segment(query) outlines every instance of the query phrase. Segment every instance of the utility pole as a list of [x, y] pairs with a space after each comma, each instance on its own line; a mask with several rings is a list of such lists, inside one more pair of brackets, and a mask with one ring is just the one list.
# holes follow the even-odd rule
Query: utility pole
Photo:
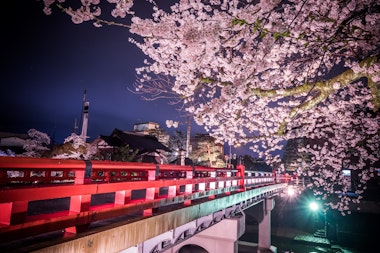
[[231, 144], [229, 144], [229, 166], [231, 166], [232, 160], [232, 155]]
[[[186, 142], [186, 150], [179, 151], [181, 152], [180, 154], [182, 158], [182, 155], [184, 159], [189, 157], [190, 151], [190, 139], [191, 121], [191, 117], [189, 116], [187, 116], [187, 125]], [[177, 128], [178, 126], [178, 124], [184, 124], [184, 122], [174, 122], [175, 124], [174, 123], [173, 125], [173, 121], [167, 121], [167, 125], [169, 128], [173, 126], [173, 128]], [[181, 147], [183, 144], [181, 139], [181, 141]], [[171, 122], [169, 125], [168, 122]]]
[[186, 146], [186, 158], [190, 157], [189, 156], [190, 140], [190, 132], [191, 124], [190, 117], [188, 117], [187, 122], [187, 131]]
[[89, 103], [90, 102], [86, 101], [86, 90], [84, 91], [83, 102], [83, 118], [82, 129], [81, 136], [84, 140], [86, 142], [87, 135], [88, 123], [88, 117], [89, 107]]

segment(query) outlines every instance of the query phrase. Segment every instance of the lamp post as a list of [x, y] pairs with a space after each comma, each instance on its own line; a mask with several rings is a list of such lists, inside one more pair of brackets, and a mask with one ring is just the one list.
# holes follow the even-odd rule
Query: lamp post
[[317, 220], [317, 212], [319, 208], [319, 206], [317, 202], [313, 201], [309, 203], [309, 208], [312, 212], [314, 221], [314, 227], [316, 228], [318, 223]]
[[327, 238], [328, 235], [327, 230], [327, 220], [326, 213], [327, 215], [327, 210], [323, 210], [324, 220], [324, 229], [325, 237]]
[[[318, 237], [322, 237], [326, 238], [327, 236], [327, 223], [326, 214], [326, 210], [322, 210], [324, 219], [323, 229], [317, 229], [317, 232], [313, 234]], [[309, 207], [313, 212], [314, 217], [315, 221], [315, 225], [319, 224], [318, 223], [317, 215], [319, 210], [320, 210], [320, 206], [317, 202], [313, 201], [309, 203]]]
[[[296, 216], [294, 209], [294, 203], [296, 200], [296, 195], [297, 193], [295, 187], [292, 185], [288, 185], [286, 190], [285, 193], [286, 193], [285, 197], [287, 198], [286, 201], [289, 206], [290, 209], [286, 209], [287, 215], [290, 218], [285, 221], [288, 222], [290, 226], [295, 227], [297, 222]], [[288, 214], [289, 210], [291, 212]]]
[[[232, 147], [233, 145], [229, 143], [229, 157], [228, 161], [229, 160], [228, 162], [231, 167], [232, 164], [232, 156], [233, 158], [232, 151]], [[240, 147], [241, 144], [239, 143], [235, 143], [237, 144], [234, 144], [235, 149], [236, 147]], [[235, 160], [237, 156], [235, 152], [234, 157]]]
[[231, 146], [233, 145], [229, 144], [229, 164], [231, 167], [232, 157], [232, 153]]
[[[185, 157], [187, 158], [189, 157], [190, 149], [190, 145], [191, 127], [191, 119], [189, 115], [187, 118], [186, 125], [187, 123], [186, 138], [186, 144]], [[172, 127], [174, 128], [178, 128], [178, 124], [180, 124], [180, 122], [170, 120], [166, 120], [166, 124], [168, 128]]]

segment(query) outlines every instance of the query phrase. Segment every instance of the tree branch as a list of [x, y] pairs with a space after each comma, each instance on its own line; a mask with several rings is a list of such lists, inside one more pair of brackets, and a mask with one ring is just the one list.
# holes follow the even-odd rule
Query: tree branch
[[[267, 90], [259, 89], [251, 89], [247, 91], [252, 95], [263, 97], [285, 97], [302, 94], [313, 89], [317, 91], [312, 98], [304, 102], [298, 106], [292, 109], [289, 115], [290, 119], [296, 116], [300, 112], [306, 111], [314, 107], [324, 100], [338, 89], [343, 88], [361, 78], [367, 78], [368, 84], [371, 90], [375, 113], [380, 107], [380, 82], [372, 82], [372, 76], [364, 72], [355, 73], [352, 69], [349, 69], [329, 80], [310, 83], [305, 83], [299, 86], [289, 88], [280, 90], [276, 89]], [[368, 68], [378, 62], [379, 58], [377, 55], [366, 59], [360, 62], [360, 66], [364, 68]], [[285, 133], [287, 124], [284, 120], [280, 125], [278, 133], [281, 135]]]

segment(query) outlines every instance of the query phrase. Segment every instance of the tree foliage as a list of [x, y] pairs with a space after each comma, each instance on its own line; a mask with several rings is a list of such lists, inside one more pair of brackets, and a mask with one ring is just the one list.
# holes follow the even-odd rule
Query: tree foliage
[[[214, 138], [208, 135], [204, 134], [198, 134], [194, 137], [197, 141], [193, 144], [192, 149], [192, 153], [191, 151], [190, 157], [195, 163], [197, 165], [212, 167], [217, 168], [226, 168], [226, 161], [224, 161], [224, 155], [222, 152], [221, 145], [220, 143], [216, 143]], [[196, 144], [196, 146], [193, 145]]]
[[[358, 195], [362, 194], [365, 184], [373, 175], [374, 163], [379, 160], [379, 140], [380, 75], [379, 52], [380, 25], [379, 2], [375, 0], [328, 0], [324, 1], [314, 0], [289, 1], [273, 0], [208, 0], [178, 1], [168, 9], [163, 0], [152, 4], [152, 16], [147, 18], [145, 13], [133, 13], [133, 1], [108, 1], [115, 4], [111, 14], [115, 20], [104, 20], [99, 0], [80, 2], [84, 5], [78, 9], [74, 9], [61, 0], [56, 6], [71, 16], [74, 23], [92, 21], [96, 26], [117, 25], [127, 28], [135, 36], [131, 40], [147, 57], [142, 67], [137, 69], [138, 79], [135, 87], [137, 92], [151, 98], [170, 97], [181, 105], [201, 125], [214, 137], [221, 141], [230, 143], [251, 144], [252, 150], [274, 165], [281, 161], [276, 151], [280, 150], [287, 139], [306, 138], [310, 143], [298, 151], [307, 153], [313, 158], [306, 164], [300, 160], [297, 166], [314, 179], [314, 194], [327, 200], [332, 195], [339, 194], [344, 197], [344, 187], [338, 191], [332, 185], [343, 184], [341, 173], [342, 167], [359, 171]], [[330, 203], [330, 207], [345, 211], [350, 199], [343, 197], [336, 203]], [[55, 1], [46, 1], [45, 13], [50, 13]], [[120, 23], [118, 18], [126, 18], [129, 14], [132, 19]]]
[[181, 154], [181, 153], [185, 154], [186, 148], [186, 134], [185, 134], [181, 131], [176, 130], [176, 132], [175, 130], [171, 136], [170, 135], [168, 147], [169, 149], [174, 151], [169, 154], [168, 161], [169, 163], [175, 161], [175, 160], [179, 160], [180, 162]]
[[129, 162], [134, 161], [139, 150], [138, 149], [132, 150], [132, 149], [127, 143], [127, 145], [119, 147], [118, 147], [113, 151], [113, 155], [112, 159], [116, 161], [120, 161]]
[[70, 136], [66, 137], [63, 144], [55, 146], [51, 154], [52, 159], [53, 158], [60, 159], [72, 159], [87, 160], [92, 159], [97, 152], [97, 148], [89, 143], [86, 143], [85, 138], [84, 140], [83, 136], [72, 133]]
[[50, 143], [50, 137], [46, 134], [35, 129], [29, 129], [28, 131], [28, 135], [30, 138], [26, 140], [22, 148], [26, 151], [21, 155], [25, 156], [32, 157], [41, 157], [43, 152], [45, 152], [49, 150], [48, 146]]

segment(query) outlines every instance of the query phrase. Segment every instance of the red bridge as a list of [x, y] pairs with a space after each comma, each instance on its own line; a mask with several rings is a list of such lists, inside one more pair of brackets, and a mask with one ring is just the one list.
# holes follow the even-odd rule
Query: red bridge
[[[146, 163], [70, 160], [16, 157], [0, 157], [0, 248], [12, 252], [122, 252], [176, 252], [166, 250], [202, 230], [224, 219], [234, 217], [244, 209], [262, 202], [267, 212], [272, 208], [264, 202], [284, 189], [285, 183], [277, 182], [274, 173], [264, 172], [244, 171], [244, 165], [239, 165], [236, 170], [193, 166], [161, 165]], [[259, 247], [270, 248], [270, 217], [269, 215], [269, 240], [268, 232], [264, 232], [261, 241], [259, 236]], [[123, 234], [121, 239], [115, 232], [110, 235], [110, 227]], [[153, 243], [146, 244], [151, 238], [156, 238]], [[268, 221], [264, 220], [264, 225], [268, 227]], [[164, 237], [174, 237], [160, 241]], [[140, 226], [137, 233], [136, 223]], [[178, 227], [184, 227], [180, 232]]]

